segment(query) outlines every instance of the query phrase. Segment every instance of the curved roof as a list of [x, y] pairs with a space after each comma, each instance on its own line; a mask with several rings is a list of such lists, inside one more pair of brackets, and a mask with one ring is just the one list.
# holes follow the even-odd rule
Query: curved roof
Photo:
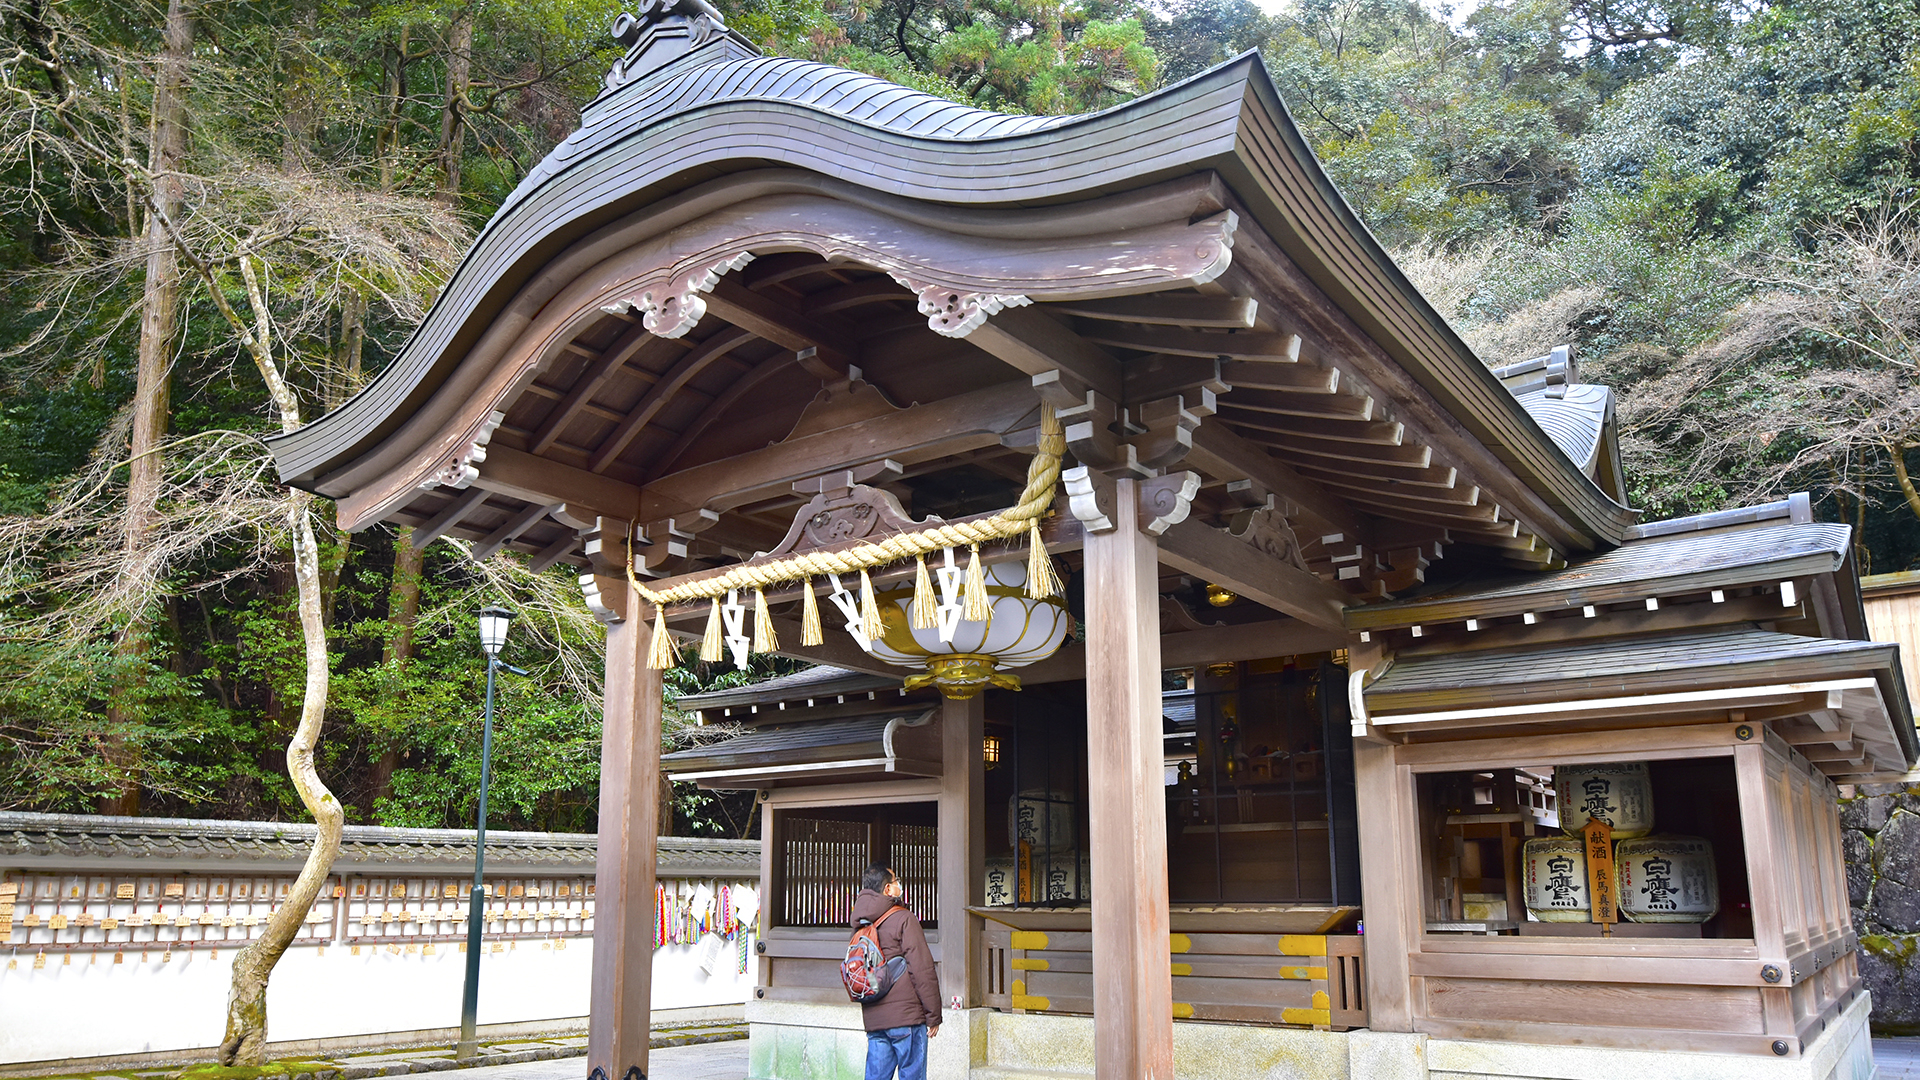
[[1607, 420], [1612, 407], [1612, 391], [1608, 387], [1591, 384], [1576, 384], [1562, 389], [1548, 389], [1517, 395], [1517, 399], [1551, 439], [1577, 464], [1590, 473], [1598, 461]]
[[[1256, 53], [1248, 53], [1181, 83], [1099, 113], [1062, 117], [1006, 116], [958, 105], [883, 80], [812, 62], [752, 56], [724, 37], [604, 95], [587, 109], [583, 126], [533, 171], [486, 226], [417, 331], [388, 368], [354, 399], [299, 431], [270, 439], [283, 481], [336, 497], [346, 493], [328, 478], [371, 453], [427, 403], [496, 321], [527, 317], [544, 299], [534, 278], [559, 253], [643, 208], [671, 227], [674, 213], [697, 214], [696, 188], [723, 175], [774, 168], [792, 169], [916, 203], [937, 217], [943, 207], [1015, 209], [1082, 201], [1198, 173], [1218, 174], [1278, 247], [1444, 411], [1429, 427], [1463, 429], [1519, 482], [1491, 494], [1531, 515], [1555, 546], [1570, 551], [1617, 543], [1631, 519], [1535, 422], [1411, 285], [1333, 186], [1294, 126]], [[1016, 212], [994, 229], [1018, 231], [1024, 217]]]

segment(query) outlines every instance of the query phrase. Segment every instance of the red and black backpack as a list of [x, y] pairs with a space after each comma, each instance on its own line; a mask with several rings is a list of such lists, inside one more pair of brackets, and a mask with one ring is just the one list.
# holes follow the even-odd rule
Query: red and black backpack
[[877, 1002], [887, 994], [901, 973], [894, 965], [904, 968], [904, 958], [885, 959], [877, 934], [878, 927], [902, 908], [895, 905], [873, 922], [864, 922], [852, 932], [841, 967], [842, 980], [851, 1001], [864, 1005]]

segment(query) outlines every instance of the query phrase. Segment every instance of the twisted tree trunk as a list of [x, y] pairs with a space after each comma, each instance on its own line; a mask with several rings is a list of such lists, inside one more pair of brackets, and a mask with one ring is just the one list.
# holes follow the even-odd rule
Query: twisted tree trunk
[[268, 1032], [266, 1004], [269, 975], [294, 938], [326, 882], [340, 847], [344, 819], [341, 805], [319, 777], [314, 765], [315, 750], [325, 713], [329, 675], [329, 660], [322, 608], [319, 560], [310, 514], [312, 495], [294, 490], [288, 500], [300, 621], [305, 647], [306, 677], [300, 722], [287, 749], [287, 768], [298, 794], [319, 827], [315, 843], [289, 895], [272, 913], [261, 937], [242, 949], [234, 961], [225, 1033], [217, 1053], [221, 1065], [263, 1065]]

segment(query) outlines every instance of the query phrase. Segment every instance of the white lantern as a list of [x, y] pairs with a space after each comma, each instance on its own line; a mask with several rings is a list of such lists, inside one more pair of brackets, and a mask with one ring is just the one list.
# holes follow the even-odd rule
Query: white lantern
[[[893, 589], [876, 594], [884, 633], [867, 648], [875, 658], [904, 667], [924, 667], [927, 672], [906, 679], [907, 689], [934, 683], [950, 699], [972, 698], [988, 685], [1018, 690], [1021, 683], [1006, 670], [1028, 665], [1052, 655], [1062, 643], [1071, 624], [1064, 600], [1057, 596], [1036, 600], [1026, 594], [1027, 571], [1024, 561], [1012, 560], [984, 567], [991, 616], [986, 621], [942, 620], [952, 627], [951, 635], [943, 641], [941, 628], [914, 629], [911, 621], [912, 587]], [[956, 573], [941, 573], [947, 609], [957, 603]]]
[[497, 656], [504, 645], [509, 627], [516, 614], [508, 609], [497, 606], [489, 606], [481, 611], [479, 617], [479, 627], [483, 650], [490, 656]]

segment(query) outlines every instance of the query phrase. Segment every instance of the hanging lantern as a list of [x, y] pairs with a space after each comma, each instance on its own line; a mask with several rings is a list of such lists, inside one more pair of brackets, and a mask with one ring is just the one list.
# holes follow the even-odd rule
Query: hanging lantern
[[877, 659], [904, 667], [924, 667], [926, 672], [905, 679], [907, 689], [933, 684], [952, 700], [972, 698], [988, 685], [1018, 691], [1021, 682], [1006, 670], [1028, 665], [1052, 655], [1063, 642], [1071, 622], [1062, 596], [1034, 599], [1027, 595], [1027, 567], [1018, 559], [984, 567], [989, 618], [977, 621], [964, 618], [960, 572], [949, 549], [937, 574], [942, 594], [934, 627], [915, 628], [911, 612], [915, 591], [912, 586], [892, 589], [877, 594], [883, 634], [869, 643], [868, 652]]

